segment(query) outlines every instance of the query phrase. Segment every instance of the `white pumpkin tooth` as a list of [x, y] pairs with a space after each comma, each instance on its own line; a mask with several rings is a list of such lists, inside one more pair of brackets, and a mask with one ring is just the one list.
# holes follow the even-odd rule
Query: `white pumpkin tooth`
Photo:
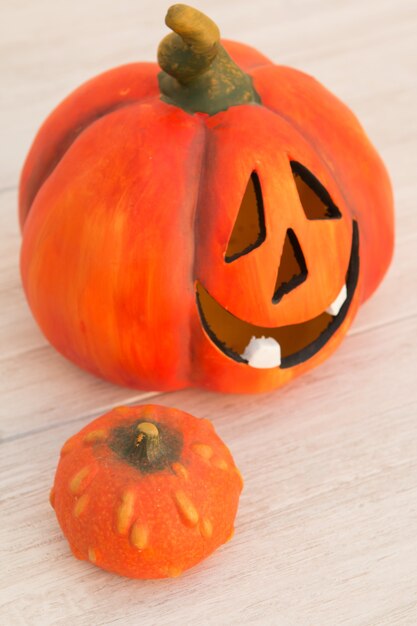
[[262, 337], [258, 338], [253, 336], [241, 356], [248, 361], [248, 363], [251, 367], [263, 369], [264, 368], [270, 368], [279, 366], [281, 362], [281, 349], [279, 344], [273, 337]]
[[346, 285], [344, 285], [336, 298], [332, 303], [326, 310], [326, 314], [327, 313], [333, 316], [337, 316], [339, 312], [347, 298], [347, 290]]

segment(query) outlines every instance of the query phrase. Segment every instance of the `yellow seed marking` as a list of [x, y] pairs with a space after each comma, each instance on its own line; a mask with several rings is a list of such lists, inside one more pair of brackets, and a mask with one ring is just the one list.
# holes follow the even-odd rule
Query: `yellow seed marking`
[[126, 534], [131, 525], [134, 512], [135, 494], [131, 491], [126, 491], [122, 496], [122, 501], [121, 505], [117, 508], [117, 522], [116, 520], [117, 531], [121, 534]]
[[172, 566], [167, 568], [167, 573], [169, 577], [176, 577], [180, 576], [182, 572], [179, 568], [173, 567]]
[[212, 535], [213, 531], [213, 527], [211, 522], [208, 518], [204, 518], [200, 520], [199, 528], [200, 532], [203, 538], [209, 539]]
[[220, 458], [215, 458], [217, 459], [213, 459], [212, 464], [216, 467], [223, 470], [227, 470], [228, 469], [228, 465], [226, 461], [224, 459]]
[[87, 465], [78, 472], [73, 476], [69, 483], [69, 488], [72, 494], [76, 495], [80, 493], [82, 489], [81, 488], [82, 483], [89, 473], [90, 469]]
[[88, 558], [92, 563], [96, 563], [96, 552], [93, 547], [89, 547], [88, 550]]
[[196, 443], [191, 446], [193, 450], [193, 451], [206, 460], [208, 460], [212, 457], [213, 453], [212, 449], [209, 445]]
[[228, 542], [233, 538], [235, 531], [235, 530], [233, 527], [227, 539], [226, 538], [226, 542]]
[[107, 436], [107, 432], [103, 429], [97, 429], [99, 430], [94, 430], [89, 432], [84, 438], [84, 442], [87, 443], [93, 443], [105, 440]]
[[71, 438], [65, 442], [61, 450], [60, 455], [63, 456], [69, 453], [75, 446], [75, 442], [73, 438]]
[[129, 413], [132, 409], [132, 407], [126, 406], [118, 406], [113, 409], [113, 410], [119, 413], [124, 414]]
[[240, 479], [242, 488], [243, 488], [244, 484], [243, 476], [242, 475], [240, 471], [236, 466], [235, 469], [234, 467], [236, 473]]
[[199, 515], [194, 505], [186, 494], [181, 490], [175, 491], [174, 497], [175, 503], [182, 520], [187, 526], [193, 527], [198, 523], [199, 519]]
[[52, 487], [49, 494], [49, 501], [52, 507], [53, 508], [54, 508], [55, 498], [55, 491], [54, 487]]
[[130, 537], [131, 542], [137, 549], [142, 550], [147, 546], [148, 542], [148, 530], [145, 525], [140, 523], [141, 522], [136, 521], [133, 526], [131, 530]]
[[82, 552], [72, 544], [70, 544], [70, 548], [72, 552], [75, 557], [76, 558], [80, 560], [85, 560], [85, 554]]
[[174, 462], [171, 467], [175, 474], [179, 477], [186, 479], [188, 479], [189, 475], [187, 469], [181, 463], [177, 462]]
[[80, 497], [76, 502], [74, 508], [73, 513], [76, 518], [78, 518], [84, 511], [85, 510], [88, 503], [89, 498], [88, 494], [84, 494], [80, 496]]

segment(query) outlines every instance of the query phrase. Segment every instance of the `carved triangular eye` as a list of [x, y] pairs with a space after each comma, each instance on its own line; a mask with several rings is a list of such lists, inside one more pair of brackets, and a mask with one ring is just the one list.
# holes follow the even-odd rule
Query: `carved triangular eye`
[[307, 279], [307, 268], [304, 256], [300, 245], [295, 233], [292, 229], [288, 229], [286, 234], [273, 296], [272, 301], [275, 305], [281, 300], [283, 296], [289, 293]]
[[341, 214], [339, 210], [332, 200], [328, 192], [313, 174], [299, 162], [294, 161], [290, 161], [292, 171], [297, 188], [298, 194], [306, 216], [309, 220], [332, 219], [337, 219], [341, 218]]
[[226, 262], [231, 262], [262, 244], [266, 236], [264, 212], [261, 187], [257, 174], [253, 172], [248, 182], [234, 226], [228, 244], [225, 257]]

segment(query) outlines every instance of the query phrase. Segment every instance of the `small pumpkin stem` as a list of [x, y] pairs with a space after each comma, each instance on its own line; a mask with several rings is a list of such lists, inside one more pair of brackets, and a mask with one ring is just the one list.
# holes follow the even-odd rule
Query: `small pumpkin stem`
[[253, 86], [251, 78], [237, 66], [220, 43], [220, 32], [216, 24], [208, 17], [196, 9], [183, 4], [177, 4], [170, 7], [166, 16], [166, 23], [174, 32], [166, 36], [160, 44], [158, 51], [158, 61], [162, 69], [159, 79], [162, 99], [189, 112], [202, 112], [213, 114], [234, 105], [252, 103], [259, 103], [260, 99]]
[[152, 422], [142, 422], [137, 427], [137, 435], [135, 445], [139, 450], [140, 455], [144, 457], [150, 464], [157, 459], [159, 451], [159, 432], [157, 427]]

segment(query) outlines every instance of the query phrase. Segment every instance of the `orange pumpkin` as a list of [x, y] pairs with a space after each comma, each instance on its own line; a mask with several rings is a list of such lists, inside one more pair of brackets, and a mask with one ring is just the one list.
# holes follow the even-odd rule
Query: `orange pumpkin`
[[65, 356], [87, 370], [119, 384], [141, 388], [174, 389], [194, 385], [225, 391], [254, 392], [276, 388], [325, 360], [341, 342], [360, 304], [373, 293], [389, 265], [393, 248], [393, 208], [391, 188], [385, 168], [353, 113], [314, 79], [292, 68], [274, 65], [257, 51], [237, 43], [219, 41], [219, 29], [205, 16], [186, 5], [176, 5], [169, 10], [166, 22], [175, 31], [160, 44], [159, 64], [137, 63], [111, 70], [83, 85], [58, 106], [41, 128], [30, 151], [21, 177], [20, 206], [23, 237], [21, 268], [24, 287], [31, 309], [46, 337]]
[[93, 421], [63, 445], [50, 500], [62, 529], [76, 558], [89, 560], [104, 569], [132, 578], [158, 578], [176, 576], [205, 558], [231, 537], [240, 494], [243, 484], [230, 452], [217, 435], [207, 419], [198, 419], [181, 411], [153, 405], [130, 407], [119, 407]]

